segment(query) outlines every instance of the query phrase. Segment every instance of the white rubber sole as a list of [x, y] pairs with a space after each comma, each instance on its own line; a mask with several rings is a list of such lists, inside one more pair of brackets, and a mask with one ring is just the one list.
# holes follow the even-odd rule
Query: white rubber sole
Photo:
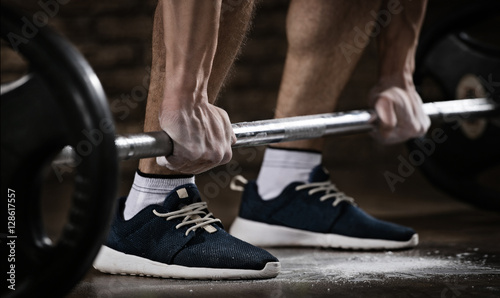
[[291, 246], [308, 247], [340, 248], [345, 249], [374, 250], [401, 249], [415, 247], [418, 243], [418, 234], [413, 235], [411, 239], [407, 241], [397, 241], [374, 239], [365, 239], [333, 234], [327, 234], [305, 231], [282, 226], [271, 225], [253, 221], [237, 217], [230, 228], [230, 234], [240, 239], [256, 246], [265, 247]]
[[231, 269], [208, 268], [198, 267], [188, 267], [176, 265], [169, 265], [140, 257], [123, 253], [112, 249], [106, 246], [102, 246], [94, 262], [93, 267], [102, 272], [112, 274], [131, 275], [166, 278], [185, 279], [205, 279], [214, 280], [237, 279], [263, 279], [276, 277], [280, 271], [280, 262], [270, 262], [261, 270]]

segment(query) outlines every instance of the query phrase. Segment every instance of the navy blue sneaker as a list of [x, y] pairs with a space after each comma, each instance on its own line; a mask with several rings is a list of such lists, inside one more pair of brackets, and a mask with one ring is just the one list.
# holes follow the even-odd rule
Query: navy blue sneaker
[[376, 219], [372, 217], [356, 206], [353, 199], [338, 191], [330, 181], [328, 173], [319, 165], [310, 174], [309, 183], [302, 183], [298, 182], [289, 184], [278, 197], [267, 201], [261, 199], [255, 182], [239, 178], [240, 182], [246, 183], [244, 187], [239, 187], [243, 192], [239, 214], [229, 230], [232, 235], [257, 246], [267, 247], [286, 246], [310, 246], [332, 248], [375, 250], [386, 249], [398, 249], [414, 247], [418, 244], [418, 236], [413, 229]]
[[202, 202], [197, 187], [193, 184], [187, 184], [173, 190], [167, 197], [163, 205], [150, 205], [129, 220], [123, 220], [123, 211], [125, 199], [121, 199], [117, 214], [113, 221], [107, 241], [102, 247], [94, 263], [94, 268], [105, 273], [188, 279], [256, 279], [276, 277], [280, 270], [280, 264], [278, 260], [266, 251], [238, 239], [228, 234], [223, 228], [219, 219], [214, 218], [207, 208], [206, 202]]

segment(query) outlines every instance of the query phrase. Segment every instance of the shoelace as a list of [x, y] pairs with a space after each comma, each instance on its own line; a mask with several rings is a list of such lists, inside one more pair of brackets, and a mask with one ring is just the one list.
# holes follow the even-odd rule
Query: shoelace
[[[296, 187], [295, 190], [298, 191], [309, 188], [311, 188], [308, 193], [308, 195], [312, 195], [318, 192], [324, 191], [326, 194], [320, 197], [320, 201], [324, 201], [331, 198], [335, 198], [334, 202], [331, 204], [335, 207], [340, 203], [344, 201], [348, 202], [351, 204], [355, 205], [354, 199], [348, 196], [344, 193], [339, 191], [334, 184], [329, 181], [325, 181], [323, 182], [316, 182], [303, 184]], [[235, 191], [243, 191], [244, 187], [236, 184], [238, 181], [244, 185], [248, 183], [247, 179], [240, 175], [236, 175], [232, 180], [230, 184], [230, 188]]]
[[320, 199], [322, 202], [331, 198], [335, 198], [334, 202], [331, 204], [335, 207], [340, 203], [344, 201], [348, 202], [353, 205], [355, 204], [354, 199], [348, 196], [344, 193], [339, 191], [334, 184], [329, 181], [323, 182], [316, 182], [303, 184], [296, 187], [295, 190], [298, 191], [309, 188], [313, 188], [308, 192], [308, 195], [312, 195], [315, 193], [323, 191], [325, 192], [325, 195], [321, 196]]
[[154, 214], [159, 217], [166, 218], [167, 221], [177, 218], [185, 217], [180, 224], [176, 225], [176, 230], [184, 226], [194, 224], [192, 227], [188, 228], [184, 235], [188, 236], [189, 232], [194, 231], [199, 228], [204, 228], [207, 232], [212, 233], [217, 230], [210, 224], [214, 223], [221, 222], [221, 220], [217, 218], [213, 218], [211, 212], [207, 213], [203, 210], [207, 208], [207, 202], [197, 202], [183, 207], [179, 210], [174, 211], [166, 213], [161, 213], [154, 210], [153, 211]]

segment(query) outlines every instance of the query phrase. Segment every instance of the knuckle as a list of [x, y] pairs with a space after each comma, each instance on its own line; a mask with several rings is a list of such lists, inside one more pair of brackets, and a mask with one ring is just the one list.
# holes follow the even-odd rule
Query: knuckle
[[232, 152], [231, 150], [227, 152], [226, 153], [223, 157], [221, 161], [221, 163], [225, 163], [229, 162], [232, 158]]
[[224, 156], [223, 152], [219, 151], [216, 151], [212, 154], [211, 155], [209, 161], [213, 164], [217, 164], [221, 162], [222, 161]]

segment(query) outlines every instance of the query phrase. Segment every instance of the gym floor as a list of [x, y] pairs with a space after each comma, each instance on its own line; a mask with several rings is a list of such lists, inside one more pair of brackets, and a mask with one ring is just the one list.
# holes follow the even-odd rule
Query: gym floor
[[[74, 287], [67, 297], [240, 297], [321, 297], [330, 296], [353, 297], [500, 297], [500, 214], [473, 208], [435, 189], [416, 171], [392, 193], [384, 182], [381, 173], [391, 167], [353, 165], [349, 167], [326, 164], [332, 171], [332, 177], [339, 188], [355, 198], [358, 205], [374, 216], [413, 227], [419, 232], [420, 242], [417, 248], [402, 251], [362, 252], [314, 248], [274, 248], [268, 250], [279, 258], [282, 264], [282, 271], [277, 278], [268, 280], [240, 281], [196, 281], [107, 275], [90, 268], [84, 279]], [[220, 183], [217, 198], [208, 201], [211, 210], [228, 228], [238, 211], [239, 194]], [[222, 182], [223, 173], [228, 172], [216, 170], [196, 178], [199, 187], [206, 190], [218, 176]], [[122, 175], [120, 182], [120, 194], [126, 194], [131, 182], [130, 175]], [[65, 204], [47, 202], [52, 214], [64, 214]], [[243, 174], [250, 178], [255, 177], [258, 169], [254, 167], [245, 167]], [[134, 162], [125, 162], [124, 169], [135, 167]], [[50, 215], [51, 221], [48, 226], [57, 225], [54, 217]], [[60, 205], [61, 210], [53, 209]]]

